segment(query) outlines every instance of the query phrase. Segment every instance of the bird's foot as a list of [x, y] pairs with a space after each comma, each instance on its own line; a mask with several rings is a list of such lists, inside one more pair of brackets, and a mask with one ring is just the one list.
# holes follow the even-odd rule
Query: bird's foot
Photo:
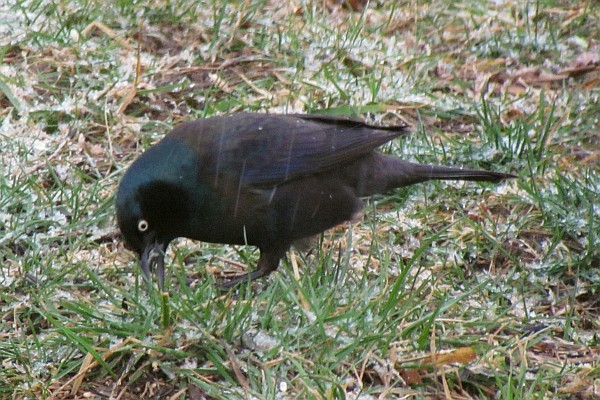
[[251, 282], [257, 279], [267, 276], [272, 270], [266, 270], [258, 269], [248, 273], [238, 276], [229, 280], [220, 282], [217, 284], [217, 288], [222, 291], [226, 292], [233, 288], [242, 284]]

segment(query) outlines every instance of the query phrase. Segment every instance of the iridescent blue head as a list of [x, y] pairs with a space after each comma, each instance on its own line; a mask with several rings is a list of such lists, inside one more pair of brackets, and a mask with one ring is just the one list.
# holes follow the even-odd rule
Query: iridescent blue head
[[189, 147], [177, 140], [167, 137], [147, 151], [132, 164], [124, 176], [119, 186], [116, 197], [117, 221], [127, 246], [139, 254], [141, 269], [146, 277], [150, 278], [152, 272], [156, 273], [160, 288], [164, 290], [164, 253], [169, 243], [175, 238], [186, 235], [190, 228], [190, 210], [198, 201], [193, 194], [199, 166], [198, 157]]

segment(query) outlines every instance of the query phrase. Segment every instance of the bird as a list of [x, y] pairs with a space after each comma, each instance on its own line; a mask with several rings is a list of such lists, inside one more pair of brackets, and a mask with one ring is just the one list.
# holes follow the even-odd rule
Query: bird
[[219, 284], [223, 290], [264, 277], [275, 271], [291, 246], [355, 218], [361, 211], [364, 198], [428, 180], [453, 180], [497, 182], [517, 176], [507, 173], [414, 163], [377, 151], [378, 147], [396, 138], [411, 133], [407, 125], [377, 126], [358, 119], [318, 114], [268, 114], [240, 112], [182, 123], [148, 149], [131, 164], [120, 181], [115, 200], [117, 222], [126, 246], [138, 254], [141, 271], [149, 281], [155, 273], [159, 288], [164, 291], [165, 277], [164, 254], [170, 242], [180, 237], [207, 242], [231, 245], [250, 245], [258, 247], [260, 254], [255, 270]]

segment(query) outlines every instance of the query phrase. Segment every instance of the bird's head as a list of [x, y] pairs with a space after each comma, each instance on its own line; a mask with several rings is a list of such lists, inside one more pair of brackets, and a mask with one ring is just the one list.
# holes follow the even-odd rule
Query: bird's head
[[117, 213], [117, 222], [127, 246], [138, 254], [141, 269], [146, 277], [150, 278], [152, 273], [156, 274], [161, 291], [164, 287], [165, 272], [164, 267], [164, 253], [170, 241], [183, 234], [178, 232], [179, 228], [177, 215], [183, 211], [176, 206], [183, 206], [177, 199], [176, 191], [170, 191], [163, 185], [159, 183], [153, 183], [133, 189], [128, 185], [127, 179], [123, 179], [117, 195], [116, 203]]
[[197, 164], [193, 155], [189, 155], [189, 149], [163, 141], [146, 152], [133, 163], [120, 182], [116, 197], [116, 211], [118, 224], [127, 246], [138, 254], [142, 271], [147, 278], [151, 278], [152, 273], [156, 274], [160, 290], [164, 289], [165, 272], [164, 265], [164, 253], [170, 242], [175, 238], [189, 236], [192, 209], [197, 201], [190, 192], [189, 186], [195, 179]]

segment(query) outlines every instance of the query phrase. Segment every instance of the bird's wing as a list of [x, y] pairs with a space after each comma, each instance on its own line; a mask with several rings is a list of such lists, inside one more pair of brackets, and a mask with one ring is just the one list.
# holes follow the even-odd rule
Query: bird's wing
[[202, 179], [220, 182], [222, 177], [247, 185], [269, 185], [282, 183], [299, 177], [318, 173], [336, 168], [372, 152], [375, 148], [400, 135], [409, 133], [405, 126], [380, 127], [367, 124], [359, 120], [318, 115], [276, 115], [245, 113], [240, 113], [227, 116], [210, 118], [180, 125], [168, 137], [175, 140], [184, 142], [196, 151], [199, 156]]
[[237, 128], [228, 132], [223, 139], [233, 144], [229, 148], [233, 157], [228, 163], [230, 167], [235, 165], [243, 177], [243, 183], [252, 185], [263, 184], [275, 184], [336, 168], [372, 152], [375, 148], [392, 139], [408, 132], [405, 126], [379, 127], [369, 125], [360, 120], [316, 115], [266, 115], [248, 114], [250, 121], [238, 120]]

